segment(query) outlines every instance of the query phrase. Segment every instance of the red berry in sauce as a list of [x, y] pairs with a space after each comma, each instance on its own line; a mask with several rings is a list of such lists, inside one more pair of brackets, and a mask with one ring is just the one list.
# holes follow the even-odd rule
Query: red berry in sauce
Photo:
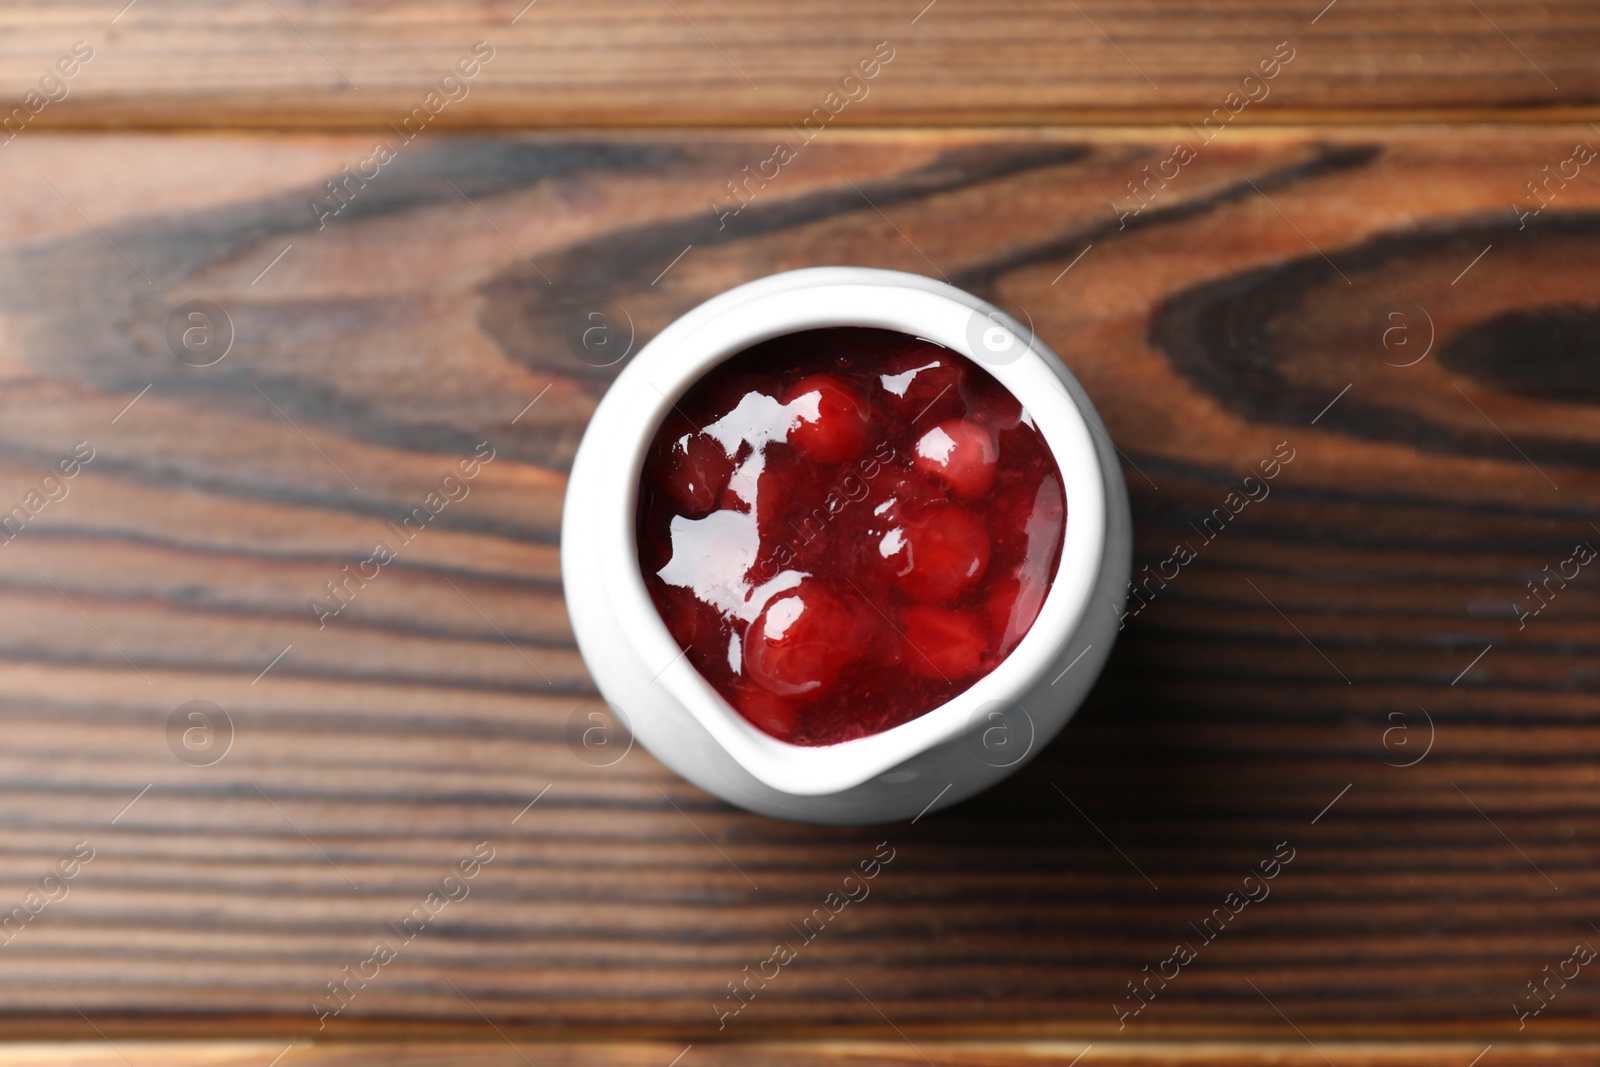
[[668, 586], [662, 590], [662, 594], [656, 601], [659, 610], [673, 635], [686, 647], [710, 648], [721, 643], [720, 620], [715, 609], [698, 598], [691, 592], [679, 587]]
[[807, 458], [824, 463], [840, 463], [855, 458], [863, 449], [867, 441], [870, 426], [868, 406], [855, 390], [833, 375], [817, 374], [801, 380], [789, 392], [785, 399], [798, 422], [790, 431], [789, 441]]
[[793, 732], [803, 705], [795, 700], [781, 696], [756, 685], [740, 685], [733, 689], [731, 695], [742, 715], [765, 732], [778, 737], [786, 737]]
[[[755, 512], [758, 519], [759, 530], [764, 542], [780, 542], [799, 533], [796, 526], [807, 530], [811, 516], [791, 514], [792, 509], [785, 505], [797, 499], [810, 498], [818, 494], [822, 483], [813, 463], [807, 461], [792, 449], [785, 452], [774, 449], [766, 457], [756, 481]], [[816, 527], [819, 534], [826, 529], [824, 524]]]
[[930, 605], [916, 605], [904, 609], [900, 615], [900, 629], [910, 650], [904, 661], [909, 669], [921, 675], [953, 682], [973, 673], [982, 661], [987, 645], [981, 622], [971, 614]]
[[1021, 419], [1022, 407], [1018, 399], [989, 375], [972, 375], [966, 382], [965, 395], [969, 418], [988, 426], [997, 433], [1015, 427]]
[[923, 425], [962, 413], [962, 392], [966, 379], [965, 370], [954, 353], [930, 342], [916, 340], [886, 362], [878, 374], [878, 384], [886, 405], [902, 419]]
[[958, 496], [966, 500], [975, 501], [985, 496], [993, 485], [998, 454], [993, 435], [988, 428], [974, 422], [952, 418], [941, 423], [926, 432], [915, 442], [913, 463], [916, 469], [945, 484]]
[[843, 328], [789, 334], [755, 346], [717, 366], [683, 395], [650, 448], [639, 496], [637, 543], [645, 584], [670, 632], [698, 672], [754, 727], [790, 744], [826, 746], [890, 729], [947, 703], [1008, 655], [1032, 625], [1060, 559], [1067, 511], [1058, 467], [1019, 402], [979, 365], [929, 342], [882, 330]]
[[690, 433], [673, 442], [659, 473], [663, 488], [685, 516], [698, 517], [707, 514], [715, 508], [733, 471], [733, 463], [719, 443], [703, 433]]
[[863, 651], [859, 641], [868, 634], [857, 612], [845, 601], [827, 590], [820, 582], [808, 579], [770, 599], [746, 632], [743, 647], [743, 661], [748, 678], [770, 692], [789, 697], [805, 695], [830, 686], [848, 663]]
[[882, 520], [881, 525], [892, 526], [937, 504], [943, 504], [945, 497], [937, 487], [914, 471], [895, 466], [884, 471], [873, 481], [867, 503], [871, 504], [874, 518]]
[[892, 529], [879, 540], [878, 553], [901, 591], [912, 600], [927, 603], [941, 603], [953, 600], [978, 582], [987, 567], [990, 554], [989, 536], [982, 520], [971, 511], [956, 505], [945, 505], [932, 508]]

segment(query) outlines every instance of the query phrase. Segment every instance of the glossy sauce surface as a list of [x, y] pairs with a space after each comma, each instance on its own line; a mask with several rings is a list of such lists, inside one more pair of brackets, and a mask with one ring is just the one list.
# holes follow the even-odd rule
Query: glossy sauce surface
[[838, 328], [785, 335], [747, 349], [712, 370], [679, 400], [651, 443], [641, 484], [637, 536], [644, 581], [669, 630], [702, 676], [747, 720], [774, 737], [798, 745], [828, 745], [883, 731], [922, 715], [965, 690], [1009, 653], [1033, 624], [1059, 562], [1067, 517], [1061, 475], [1042, 437], [1016, 399], [976, 363], [932, 343], [882, 329]]

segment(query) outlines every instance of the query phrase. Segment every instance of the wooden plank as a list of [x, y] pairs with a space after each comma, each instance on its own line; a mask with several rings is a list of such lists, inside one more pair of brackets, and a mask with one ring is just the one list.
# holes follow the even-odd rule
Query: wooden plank
[[[430, 128], [799, 124], [821, 106], [826, 125], [1198, 122], [1218, 107], [1239, 111], [1240, 122], [1595, 117], [1600, 90], [1600, 10], [1586, 0], [1427, 0], [1398, 6], [1381, 0], [1243, 0], [1052, 3], [1018, 0], [1001, 5], [909, 0], [810, 0], [752, 10], [726, 0], [614, 0], [605, 4], [495, 2], [320, 4], [307, 0], [83, 0], [23, 0], [0, 9], [0, 100], [11, 110], [79, 40], [94, 52], [73, 78], [41, 95], [33, 127], [124, 125], [314, 127], [399, 125], [480, 40], [495, 57], [474, 77], [428, 104]], [[828, 98], [881, 41], [890, 60], [873, 78]], [[1265, 61], [1276, 77], [1244, 83]]]
[[[905, 1041], [834, 1040], [703, 1043], [686, 1047], [666, 1042], [546, 1042], [502, 1039], [493, 1043], [353, 1043], [331, 1044], [254, 1042], [196, 1043], [126, 1041], [70, 1044], [0, 1046], [0, 1064], [13, 1067], [260, 1067], [277, 1055], [286, 1067], [352, 1067], [379, 1064], [397, 1067], [524, 1067], [529, 1062], [556, 1067], [662, 1067], [672, 1061], [685, 1067], [736, 1067], [756, 1063], [769, 1067], [833, 1064], [843, 1067], [904, 1067], [931, 1062], [950, 1067], [1068, 1067], [1075, 1062], [1135, 1067], [1225, 1067], [1259, 1064], [1275, 1067], [1325, 1067], [1330, 1060], [1344, 1067], [1460, 1067], [1485, 1048], [1468, 1042], [1411, 1043], [1307, 1042], [1127, 1042], [1114, 1045], [1073, 1042], [986, 1043], [920, 1040], [914, 1048]], [[1494, 1063], [1546, 1067], [1591, 1062], [1599, 1049], [1594, 1044], [1545, 1042], [1493, 1045]]]
[[[1599, 1009], [1587, 970], [1519, 1031], [1514, 1005], [1594, 931], [1600, 828], [1591, 656], [1600, 628], [1592, 567], [1534, 601], [1526, 583], [1600, 537], [1593, 350], [1597, 188], [1588, 165], [1521, 229], [1511, 205], [1594, 131], [1578, 128], [1229, 132], [1209, 144], [1175, 131], [849, 134], [813, 144], [732, 216], [724, 182], [771, 152], [772, 134], [431, 137], [406, 146], [334, 216], [309, 206], [325, 180], [372, 152], [369, 135], [35, 135], [0, 162], [0, 511], [19, 501], [83, 441], [95, 457], [0, 549], [0, 913], [14, 906], [80, 841], [95, 857], [0, 953], [0, 1029], [13, 1038], [165, 1035], [490, 1038], [484, 1017], [516, 1036], [704, 1042], [829, 1033], [936, 1040], [1148, 1041], [1427, 1038], [1482, 1044], [1589, 1038]], [[565, 729], [592, 694], [564, 623], [554, 562], [563, 470], [608, 376], [566, 345], [566, 323], [598, 306], [624, 309], [638, 341], [724, 287], [774, 270], [840, 261], [940, 273], [1028, 317], [1085, 381], [1127, 457], [1141, 569], [1189, 542], [1197, 555], [1129, 621], [1101, 686], [1058, 742], [1001, 789], [915, 824], [841, 831], [772, 822], [713, 803], [637, 750], [606, 768], [578, 760]], [[484, 441], [495, 458], [323, 627], [310, 605]], [[882, 840], [896, 851], [883, 875], [748, 1003], [729, 992]], [[167, 337], [174, 309], [197, 299], [221, 306], [235, 328], [232, 350], [208, 368], [178, 361]], [[213, 766], [181, 762], [168, 738], [175, 712], [201, 699], [231, 716], [233, 745]], [[495, 851], [467, 896], [402, 943], [394, 929], [482, 841]], [[1283, 841], [1295, 859], [1212, 943], [1197, 928]], [[1198, 528], [1282, 441], [1295, 451], [1264, 499]], [[1137, 215], [1125, 188], [1188, 136], [1195, 154]], [[1140, 1008], [1129, 989], [1187, 941], [1199, 957]], [[337, 1000], [327, 989], [392, 940], [397, 958]], [[1515, 605], [1546, 604], [1519, 629]]]

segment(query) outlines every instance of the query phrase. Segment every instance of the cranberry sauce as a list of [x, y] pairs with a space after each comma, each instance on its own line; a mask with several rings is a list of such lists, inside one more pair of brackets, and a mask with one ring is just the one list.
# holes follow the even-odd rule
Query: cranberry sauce
[[880, 732], [918, 717], [968, 688], [1009, 654], [1033, 624], [1061, 556], [1066, 515], [1062, 478], [1040, 433], [1015, 398], [979, 366], [946, 348], [885, 329], [835, 328], [786, 335], [754, 346], [714, 368], [679, 400], [651, 443], [641, 485], [636, 536], [646, 585], [669, 630], [703, 677], [744, 717], [769, 735], [797, 745], [828, 745]]

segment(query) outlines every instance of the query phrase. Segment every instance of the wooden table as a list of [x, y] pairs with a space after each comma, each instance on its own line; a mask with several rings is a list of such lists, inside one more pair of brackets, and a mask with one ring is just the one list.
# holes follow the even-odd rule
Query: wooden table
[[[822, 2], [753, 6], [703, 0], [441, 4], [23, 2], [0, 9], [0, 81], [14, 121], [0, 152], [0, 610], [0, 918], [0, 1062], [19, 1064], [941, 1064], [1587, 1064], [1600, 1055], [1600, 969], [1573, 961], [1575, 945], [1600, 945], [1599, 570], [1586, 564], [1600, 542], [1600, 9], [1585, 0], [1255, 3]], [[732, 285], [779, 269], [839, 262], [941, 275], [1028, 318], [1093, 394], [1126, 459], [1142, 594], [1090, 703], [1037, 761], [988, 795], [906, 825], [843, 831], [770, 821], [716, 803], [637, 750], [604, 767], [577, 758], [568, 727], [596, 698], [569, 636], [556, 563], [563, 471], [612, 374], [567, 341], [574, 318], [604, 309], [637, 346], [685, 309]], [[312, 607], [478, 448], [495, 457], [332, 617]], [[861, 860], [889, 849], [882, 875], [768, 984], [729, 994]], [[1281, 447], [1293, 454], [1263, 499], [1243, 478]]]

